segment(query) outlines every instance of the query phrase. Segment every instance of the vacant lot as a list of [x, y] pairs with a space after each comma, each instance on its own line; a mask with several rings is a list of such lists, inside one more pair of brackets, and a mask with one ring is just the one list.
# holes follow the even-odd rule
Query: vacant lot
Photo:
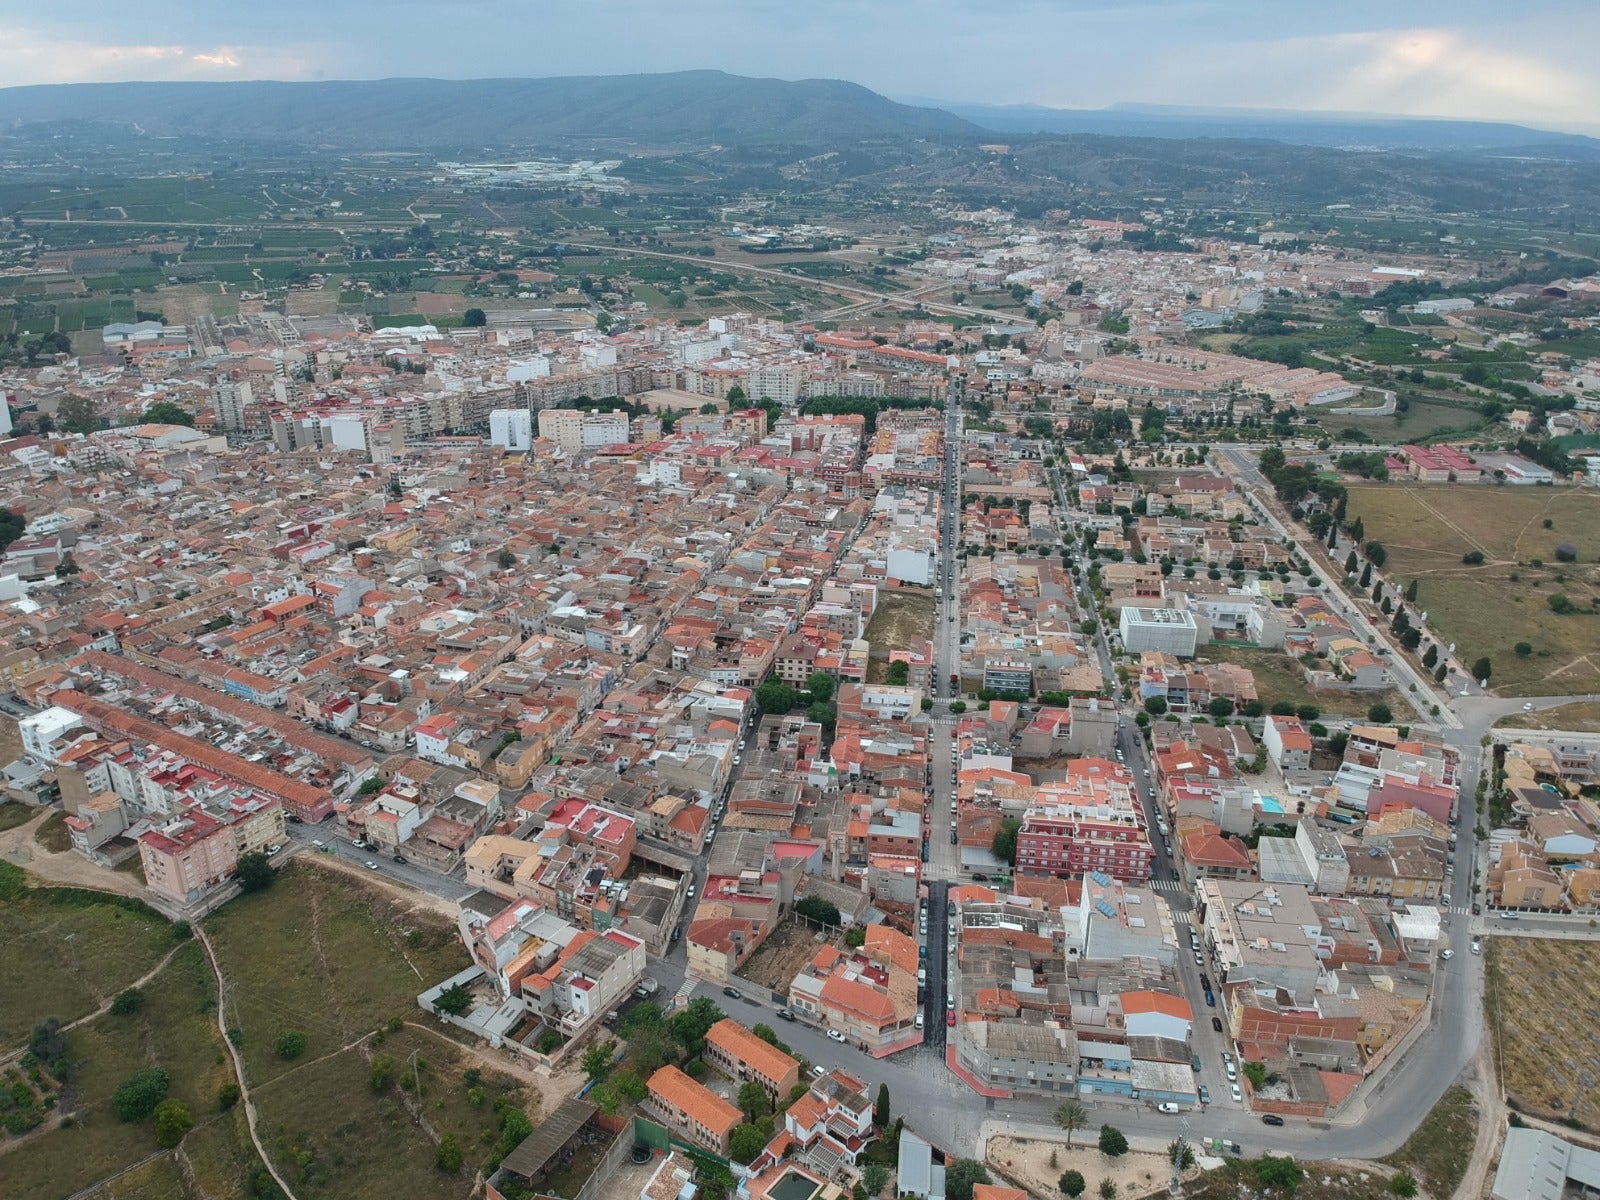
[[1435, 1197], [1452, 1197], [1464, 1177], [1478, 1133], [1479, 1114], [1470, 1092], [1460, 1086], [1449, 1089], [1399, 1150], [1384, 1161], [1413, 1175], [1428, 1195]]
[[[1388, 553], [1388, 569], [1398, 581], [1419, 580], [1419, 608], [1428, 613], [1430, 623], [1468, 662], [1487, 654], [1493, 663], [1493, 684], [1507, 694], [1564, 694], [1600, 691], [1600, 617], [1580, 612], [1560, 617], [1549, 608], [1548, 599], [1559, 592], [1585, 610], [1600, 589], [1600, 495], [1590, 489], [1438, 485], [1434, 486], [1353, 486], [1349, 493], [1349, 516], [1362, 518], [1367, 538], [1381, 541]], [[1559, 543], [1570, 543], [1578, 552], [1577, 564], [1557, 564], [1554, 550]], [[1483, 565], [1467, 566], [1462, 556], [1475, 552], [1485, 556]], [[1527, 642], [1533, 652], [1524, 658], [1513, 653], [1518, 642]]]
[[305, 1035], [304, 1062], [338, 1051], [396, 1016], [409, 1020], [417, 1017], [415, 995], [469, 964], [453, 928], [432, 912], [418, 911], [355, 878], [300, 863], [290, 863], [268, 891], [235, 899], [206, 922], [232, 993], [227, 1025], [237, 1031], [250, 1082], [259, 1085], [284, 1073], [293, 1066], [279, 1059], [273, 1047], [281, 1033], [292, 1031]]
[[[198, 1127], [184, 1146], [206, 1144], [206, 1154], [190, 1161], [198, 1183], [211, 1195], [236, 1195], [247, 1168], [232, 1115], [218, 1114], [218, 1088], [231, 1077], [212, 1018], [213, 980], [197, 942], [184, 944], [156, 976], [142, 986], [144, 1003], [137, 1013], [120, 1017], [105, 1013], [69, 1033], [69, 1055], [79, 1064], [72, 1124], [52, 1127], [53, 1114], [44, 1131], [12, 1147], [0, 1141], [0, 1175], [7, 1180], [6, 1195], [17, 1200], [63, 1197], [111, 1176], [158, 1150], [151, 1121], [123, 1125], [115, 1116], [110, 1100], [118, 1084], [137, 1070], [157, 1066], [169, 1073], [169, 1096], [188, 1104]], [[183, 1195], [183, 1191], [164, 1191], [173, 1174], [152, 1163], [117, 1184], [112, 1195]]]
[[35, 1023], [53, 1016], [65, 1024], [85, 1016], [152, 969], [174, 945], [171, 922], [153, 913], [131, 911], [109, 903], [84, 905], [47, 898], [51, 895], [25, 892], [18, 898], [0, 902], [0, 1053], [22, 1045]]
[[[434, 1197], [465, 1197], [471, 1192], [473, 1173], [491, 1154], [499, 1120], [495, 1101], [536, 1110], [516, 1081], [489, 1071], [468, 1078], [473, 1060], [451, 1043], [416, 1029], [407, 1028], [320, 1059], [304, 1058], [256, 1093], [264, 1140], [281, 1148], [277, 1163], [299, 1195], [307, 1198], [338, 1197], [342, 1200], [427, 1200]], [[466, 1165], [458, 1175], [443, 1175], [434, 1168], [435, 1147], [444, 1135], [454, 1135], [463, 1147]]]
[[1563, 705], [1530, 713], [1517, 713], [1502, 719], [1497, 724], [1502, 727], [1521, 729], [1548, 730], [1600, 733], [1600, 703], [1584, 702]]
[[[790, 983], [803, 966], [814, 956], [823, 943], [818, 941], [814, 931], [800, 923], [785, 922], [775, 930], [740, 971], [741, 978], [767, 989], [787, 994]], [[833, 943], [839, 944], [837, 936]]]
[[1398, 719], [1405, 720], [1410, 712], [1397, 693], [1344, 693], [1335, 691], [1317, 692], [1308, 686], [1298, 663], [1279, 650], [1212, 644], [1197, 648], [1197, 661], [1235, 664], [1248, 668], [1254, 674], [1258, 697], [1270, 710], [1274, 704], [1289, 703], [1298, 708], [1307, 705], [1315, 706], [1325, 715], [1365, 716], [1367, 709], [1380, 699], [1390, 704]]
[[932, 638], [935, 613], [935, 600], [932, 591], [918, 589], [890, 592], [881, 599], [868, 624], [865, 635], [871, 646], [870, 682], [882, 682], [890, 651], [913, 649]]
[[1590, 942], [1512, 937], [1487, 938], [1487, 985], [1485, 1002], [1491, 1026], [1498, 1037], [1506, 1096], [1514, 1108], [1552, 1120], [1571, 1118], [1588, 1130], [1600, 1129], [1600, 998], [1600, 946]]

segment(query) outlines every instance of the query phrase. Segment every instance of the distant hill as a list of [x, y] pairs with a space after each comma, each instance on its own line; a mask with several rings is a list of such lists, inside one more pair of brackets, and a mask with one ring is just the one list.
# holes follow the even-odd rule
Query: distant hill
[[1281, 110], [1211, 109], [1161, 106], [1121, 105], [1091, 110], [1061, 109], [1029, 105], [999, 106], [946, 103], [942, 109], [996, 132], [1039, 134], [1089, 134], [1176, 139], [1217, 138], [1277, 141], [1308, 146], [1460, 152], [1570, 154], [1586, 158], [1600, 156], [1600, 140], [1506, 123]]
[[845, 81], [756, 79], [711, 70], [664, 74], [452, 81], [408, 78], [324, 82], [120, 83], [27, 86], [0, 89], [0, 127], [96, 122], [128, 128], [152, 136], [191, 136], [249, 141], [379, 148], [531, 145], [566, 138], [718, 142], [771, 141], [822, 143], [913, 135], [978, 136], [984, 131], [946, 112], [896, 103], [866, 88]]

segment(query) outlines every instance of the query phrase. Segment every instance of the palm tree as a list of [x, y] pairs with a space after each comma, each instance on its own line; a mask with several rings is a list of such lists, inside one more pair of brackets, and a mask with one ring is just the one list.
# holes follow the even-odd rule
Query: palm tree
[[1090, 1118], [1085, 1106], [1075, 1100], [1067, 1100], [1058, 1105], [1054, 1114], [1057, 1124], [1065, 1130], [1068, 1136], [1067, 1146], [1070, 1151], [1072, 1145], [1072, 1133], [1086, 1127]]

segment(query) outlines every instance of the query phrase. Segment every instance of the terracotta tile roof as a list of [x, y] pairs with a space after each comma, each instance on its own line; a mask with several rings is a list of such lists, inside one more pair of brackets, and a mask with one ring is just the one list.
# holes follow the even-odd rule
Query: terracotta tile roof
[[718, 1137], [726, 1138], [740, 1121], [742, 1115], [737, 1108], [695, 1081], [675, 1066], [662, 1066], [650, 1078], [647, 1085], [650, 1093], [658, 1097], [672, 1112], [683, 1112]]
[[768, 1080], [781, 1080], [791, 1071], [798, 1068], [798, 1060], [778, 1049], [730, 1018], [724, 1018], [711, 1027], [707, 1034], [707, 1042], [723, 1049], [736, 1061], [744, 1063]]

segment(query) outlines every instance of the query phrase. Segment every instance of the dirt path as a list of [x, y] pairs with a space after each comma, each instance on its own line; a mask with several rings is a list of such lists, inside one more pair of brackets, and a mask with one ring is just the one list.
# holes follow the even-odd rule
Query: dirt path
[[196, 925], [194, 932], [203, 948], [217, 985], [217, 1001], [216, 1012], [218, 1029], [231, 1060], [247, 1122], [249, 1136], [264, 1166], [288, 1200], [298, 1200], [297, 1196], [279, 1172], [267, 1153], [257, 1129], [258, 1119], [247, 1080], [241, 1055], [228, 1035], [226, 1025], [226, 983], [219, 962], [203, 929]]
[[47, 884], [86, 888], [143, 898], [145, 890], [136, 877], [97, 865], [75, 851], [52, 852], [37, 843], [32, 835], [57, 810], [47, 807], [24, 824], [0, 833], [0, 858], [25, 869]]
[[1498, 1159], [1507, 1123], [1507, 1115], [1502, 1089], [1494, 1068], [1492, 1056], [1493, 1031], [1482, 1039], [1472, 1065], [1472, 1076], [1469, 1086], [1478, 1108], [1479, 1116], [1478, 1136], [1461, 1183], [1456, 1191], [1454, 1200], [1478, 1200], [1487, 1194], [1492, 1171]]
[[301, 853], [294, 856], [297, 862], [310, 863], [320, 868], [346, 874], [359, 879], [366, 885], [386, 892], [394, 898], [404, 902], [412, 910], [426, 910], [446, 917], [453, 925], [459, 917], [459, 905], [452, 901], [395, 883], [378, 872], [365, 870], [329, 855], [317, 853]]

